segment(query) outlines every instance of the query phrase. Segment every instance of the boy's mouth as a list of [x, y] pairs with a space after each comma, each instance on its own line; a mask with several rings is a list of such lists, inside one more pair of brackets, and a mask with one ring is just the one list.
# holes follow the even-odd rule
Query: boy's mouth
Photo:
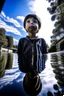
[[28, 27], [32, 29], [33, 27], [33, 29], [38, 27], [32, 25]]
[[28, 27], [32, 28], [36, 26], [31, 25]]
[[37, 29], [37, 27], [35, 26], [29, 26], [29, 30], [32, 31], [36, 31]]

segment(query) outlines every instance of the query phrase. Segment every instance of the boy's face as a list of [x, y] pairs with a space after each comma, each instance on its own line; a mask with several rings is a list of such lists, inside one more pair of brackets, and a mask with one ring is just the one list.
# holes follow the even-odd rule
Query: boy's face
[[25, 28], [27, 32], [36, 33], [39, 31], [39, 25], [37, 20], [32, 17], [33, 18], [28, 18], [26, 21]]

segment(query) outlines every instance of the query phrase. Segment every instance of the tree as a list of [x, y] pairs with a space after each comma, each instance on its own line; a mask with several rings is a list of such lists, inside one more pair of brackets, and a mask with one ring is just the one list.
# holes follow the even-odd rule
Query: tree
[[[56, 33], [60, 33], [60, 34], [64, 32], [64, 0], [47, 0], [50, 3], [50, 7], [47, 8], [47, 9], [51, 15], [51, 19], [52, 21], [55, 21], [54, 27], [56, 27], [52, 30], [53, 35], [55, 35], [56, 36], [57, 34]], [[55, 20], [56, 20], [56, 21]]]
[[0, 28], [0, 50], [1, 48], [1, 47], [6, 46], [7, 46], [7, 40], [5, 34], [5, 29], [4, 28]]
[[11, 48], [13, 47], [13, 37], [11, 36], [6, 36], [6, 37], [8, 41], [8, 46], [6, 47]]

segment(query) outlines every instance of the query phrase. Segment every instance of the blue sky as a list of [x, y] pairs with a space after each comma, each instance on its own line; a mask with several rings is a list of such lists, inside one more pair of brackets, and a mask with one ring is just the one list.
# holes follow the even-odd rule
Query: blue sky
[[23, 27], [23, 21], [26, 15], [30, 13], [34, 13], [38, 15], [40, 17], [42, 24], [42, 26], [39, 33], [37, 35], [40, 37], [44, 38], [49, 46], [50, 44], [50, 36], [52, 35], [53, 23], [51, 20], [51, 17], [48, 11], [47, 12], [47, 7], [49, 7], [49, 3], [45, 0], [6, 0], [0, 15], [0, 27], [2, 27], [6, 29], [6, 35], [13, 36], [14, 40], [14, 44], [16, 45], [17, 44], [19, 39], [26, 36], [27, 34], [24, 28]]

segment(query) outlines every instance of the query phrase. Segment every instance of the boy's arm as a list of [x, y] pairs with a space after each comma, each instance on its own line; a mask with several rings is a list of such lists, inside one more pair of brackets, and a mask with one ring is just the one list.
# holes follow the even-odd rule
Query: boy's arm
[[43, 49], [43, 52], [44, 50], [43, 54], [45, 58], [45, 62], [46, 61], [48, 57], [47, 54], [48, 53], [46, 41], [43, 39], [43, 47], [42, 45]]
[[20, 38], [18, 45], [18, 51], [17, 49], [18, 56], [18, 60], [19, 70], [21, 65], [22, 51], [22, 40]]
[[43, 53], [46, 54], [48, 53], [46, 41], [43, 39]]

